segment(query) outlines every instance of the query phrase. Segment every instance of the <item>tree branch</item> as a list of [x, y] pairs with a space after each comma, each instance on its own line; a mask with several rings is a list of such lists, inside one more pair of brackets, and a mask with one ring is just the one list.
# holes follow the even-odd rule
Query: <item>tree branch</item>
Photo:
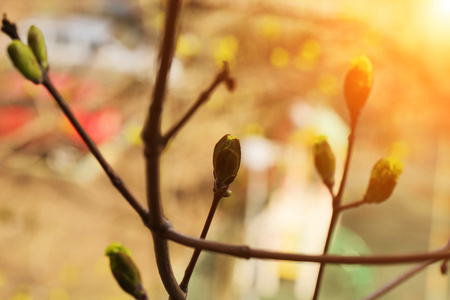
[[147, 162], [147, 192], [148, 204], [150, 212], [149, 217], [149, 221], [152, 228], [156, 228], [164, 225], [165, 221], [163, 215], [159, 191], [159, 163], [160, 155], [164, 147], [161, 132], [162, 109], [165, 97], [168, 77], [176, 44], [178, 20], [182, 5], [181, 0], [169, 0], [167, 3], [165, 28], [163, 39], [160, 50], [160, 57], [158, 71], [147, 118], [144, 125], [142, 138], [144, 142], [144, 151]]
[[170, 297], [170, 299], [178, 300], [182, 300], [186, 298], [186, 294], [179, 288], [178, 283], [173, 275], [173, 271], [171, 265], [168, 245], [167, 240], [161, 233], [163, 231], [157, 231], [159, 232], [152, 231], [156, 261], [159, 273], [164, 286]]
[[148, 210], [138, 202], [125, 185], [120, 177], [115, 172], [103, 156], [96, 145], [74, 115], [67, 103], [59, 93], [46, 73], [44, 73], [44, 78], [42, 84], [49, 91], [65, 115], [83, 140], [90, 151], [97, 160], [115, 187], [139, 215], [146, 225], [148, 218]]
[[149, 111], [144, 125], [142, 138], [144, 143], [144, 152], [146, 160], [146, 178], [147, 198], [149, 211], [147, 224], [152, 233], [155, 251], [155, 256], [160, 276], [163, 283], [170, 297], [175, 300], [180, 300], [185, 299], [186, 295], [179, 287], [172, 270], [167, 239], [161, 233], [164, 228], [171, 225], [164, 216], [160, 193], [160, 156], [165, 146], [162, 139], [161, 130], [162, 110], [166, 92], [167, 83], [176, 43], [177, 35], [177, 26], [182, 4], [182, 0], [168, 0], [166, 6], [166, 19], [163, 39], [161, 45], [159, 66]]
[[229, 73], [229, 67], [227, 62], [224, 62], [223, 68], [221, 72], [217, 74], [215, 80], [211, 84], [206, 90], [202, 92], [196, 101], [181, 120], [168, 131], [163, 138], [164, 144], [167, 144], [170, 139], [181, 129], [199, 108], [203, 104], [207, 101], [215, 89], [220, 83], [225, 82], [231, 91], [234, 87], [234, 82]]
[[386, 265], [413, 263], [436, 259], [440, 260], [450, 258], [450, 251], [441, 249], [429, 252], [392, 255], [366, 256], [351, 256], [329, 255], [308, 255], [296, 253], [278, 252], [252, 248], [245, 245], [235, 245], [205, 240], [188, 236], [175, 230], [170, 226], [164, 232], [164, 236], [168, 239], [180, 244], [190, 247], [247, 259], [253, 258], [257, 259], [278, 260], [302, 262], [329, 263], [333, 264]]

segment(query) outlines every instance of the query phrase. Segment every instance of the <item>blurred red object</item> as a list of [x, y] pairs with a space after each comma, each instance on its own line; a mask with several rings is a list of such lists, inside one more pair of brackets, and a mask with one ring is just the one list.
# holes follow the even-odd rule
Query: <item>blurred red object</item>
[[7, 136], [13, 133], [22, 127], [29, 122], [35, 117], [35, 113], [33, 112], [31, 108], [23, 106], [5, 106], [0, 108], [0, 137]]
[[[90, 111], [79, 109], [74, 110], [74, 113], [86, 131], [97, 144], [100, 144], [113, 138], [119, 133], [122, 127], [122, 116], [115, 108], [104, 108], [97, 111]], [[81, 138], [66, 118], [64, 117], [61, 122], [62, 126], [60, 127], [64, 133], [69, 139], [78, 144], [82, 144], [83, 142]]]

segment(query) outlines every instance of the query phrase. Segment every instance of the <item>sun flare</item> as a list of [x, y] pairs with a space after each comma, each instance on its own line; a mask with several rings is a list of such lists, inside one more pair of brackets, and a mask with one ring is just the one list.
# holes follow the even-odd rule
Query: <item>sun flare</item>
[[450, 32], [450, 0], [433, 0], [431, 1], [425, 1], [423, 2], [425, 6], [423, 12], [425, 13], [424, 18], [422, 21], [421, 27], [427, 31], [426, 33], [428, 37], [436, 43], [441, 44], [443, 43], [447, 44], [449, 40]]
[[450, 16], [450, 0], [437, 0], [435, 4], [435, 8], [437, 13], [448, 16]]

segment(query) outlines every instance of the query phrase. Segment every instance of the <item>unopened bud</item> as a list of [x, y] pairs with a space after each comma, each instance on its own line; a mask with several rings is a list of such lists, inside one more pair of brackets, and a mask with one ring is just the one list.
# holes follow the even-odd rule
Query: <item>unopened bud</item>
[[42, 67], [45, 71], [48, 71], [49, 66], [48, 62], [46, 46], [43, 34], [39, 28], [33, 25], [29, 28], [28, 35], [28, 44], [29, 46], [32, 50], [38, 61]]
[[334, 179], [335, 175], [336, 162], [335, 157], [327, 140], [326, 136], [320, 136], [318, 140], [314, 145], [314, 160], [315, 166], [318, 172], [324, 183], [328, 188], [332, 189], [335, 183]]
[[116, 242], [111, 244], [106, 248], [105, 255], [109, 257], [110, 261], [110, 267], [113, 274], [120, 287], [126, 292], [131, 295], [136, 299], [147, 299], [143, 296], [147, 294], [146, 293], [142, 286], [142, 283], [139, 271], [130, 256], [130, 251], [120, 244]]
[[238, 138], [229, 134], [224, 135], [215, 146], [213, 156], [214, 178], [219, 182], [223, 184], [228, 185], [232, 183], [237, 175], [240, 166], [241, 154], [240, 143]]
[[379, 203], [384, 201], [388, 199], [392, 193], [397, 183], [398, 179], [401, 174], [403, 169], [403, 165], [398, 159], [390, 157], [391, 158], [384, 158], [378, 161], [374, 166], [372, 170], [369, 185], [366, 192], [364, 199], [365, 201], [375, 203]]
[[42, 71], [37, 60], [30, 47], [24, 44], [19, 40], [13, 40], [9, 45], [7, 49], [10, 58], [14, 65], [22, 74], [25, 77], [36, 84], [42, 83]]
[[367, 100], [371, 90], [373, 83], [373, 69], [371, 61], [367, 57], [363, 55], [356, 58], [351, 61], [351, 66], [346, 75], [344, 85], [344, 93], [346, 102], [352, 118], [355, 122], [359, 115], [361, 110], [364, 106]]

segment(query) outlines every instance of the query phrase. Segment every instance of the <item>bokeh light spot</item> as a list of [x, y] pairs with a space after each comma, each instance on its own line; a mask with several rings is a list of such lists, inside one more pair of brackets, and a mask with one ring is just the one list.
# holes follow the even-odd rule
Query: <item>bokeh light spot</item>
[[398, 159], [403, 160], [407, 158], [410, 152], [410, 146], [404, 141], [398, 140], [400, 141], [397, 141], [391, 145], [390, 154], [390, 156], [398, 158]]
[[289, 64], [290, 57], [289, 59], [289, 54], [285, 49], [280, 47], [277, 47], [273, 49], [270, 56], [270, 61], [273, 66], [280, 68], [287, 66], [288, 62]]
[[239, 47], [239, 43], [237, 39], [234, 35], [227, 35], [219, 39], [214, 40], [212, 43], [212, 53], [214, 60], [219, 66], [223, 66], [223, 62], [226, 61], [232, 66], [234, 65], [235, 58], [237, 51]]
[[201, 44], [200, 40], [197, 35], [191, 34], [184, 34], [179, 37], [176, 52], [177, 55], [187, 57], [191, 57], [196, 55], [200, 52], [201, 48]]
[[124, 136], [127, 142], [133, 145], [142, 145], [141, 133], [142, 131], [142, 125], [132, 124], [128, 124], [124, 129]]
[[102, 257], [102, 258], [97, 259], [94, 266], [95, 272], [99, 277], [102, 277], [111, 276], [111, 273], [109, 265], [108, 260]]
[[327, 96], [333, 96], [337, 94], [338, 92], [338, 83], [337, 79], [333, 76], [329, 74], [323, 74], [319, 76], [318, 81], [318, 88], [322, 94], [326, 95]]
[[302, 71], [310, 71], [315, 68], [320, 57], [321, 53], [321, 49], [320, 45], [317, 41], [312, 39], [308, 39], [302, 44], [298, 53], [295, 58], [294, 63], [296, 68]]
[[268, 15], [269, 16], [264, 16], [260, 22], [259, 27], [264, 37], [269, 40], [275, 40], [279, 38], [281, 30], [280, 20], [276, 16], [272, 16]]
[[0, 288], [1, 288], [5, 285], [6, 281], [6, 277], [4, 273], [2, 273], [4, 272], [0, 270]]
[[130, 298], [130, 297], [125, 295], [122, 295], [118, 296], [112, 296], [107, 298], [107, 300], [129, 300]]
[[78, 267], [72, 264], [66, 264], [60, 269], [59, 276], [59, 280], [64, 284], [72, 284], [76, 283], [79, 279], [79, 274]]
[[15, 300], [33, 300], [32, 294], [31, 296], [29, 293], [24, 292], [20, 292], [16, 294], [15, 294], [12, 299]]
[[70, 298], [69, 294], [66, 289], [58, 287], [59, 288], [53, 288], [50, 293], [49, 298], [49, 300], [69, 300]]
[[245, 126], [244, 133], [245, 135], [249, 135], [254, 136], [254, 135], [259, 136], [263, 136], [264, 134], [264, 128], [260, 125], [262, 124], [254, 123], [250, 123]]
[[[300, 242], [298, 234], [294, 232], [284, 232], [281, 236], [281, 248], [285, 251], [289, 252], [290, 251], [294, 252], [298, 251]], [[298, 265], [291, 262], [283, 261], [279, 263], [279, 277], [285, 279], [295, 281], [298, 271]]]

